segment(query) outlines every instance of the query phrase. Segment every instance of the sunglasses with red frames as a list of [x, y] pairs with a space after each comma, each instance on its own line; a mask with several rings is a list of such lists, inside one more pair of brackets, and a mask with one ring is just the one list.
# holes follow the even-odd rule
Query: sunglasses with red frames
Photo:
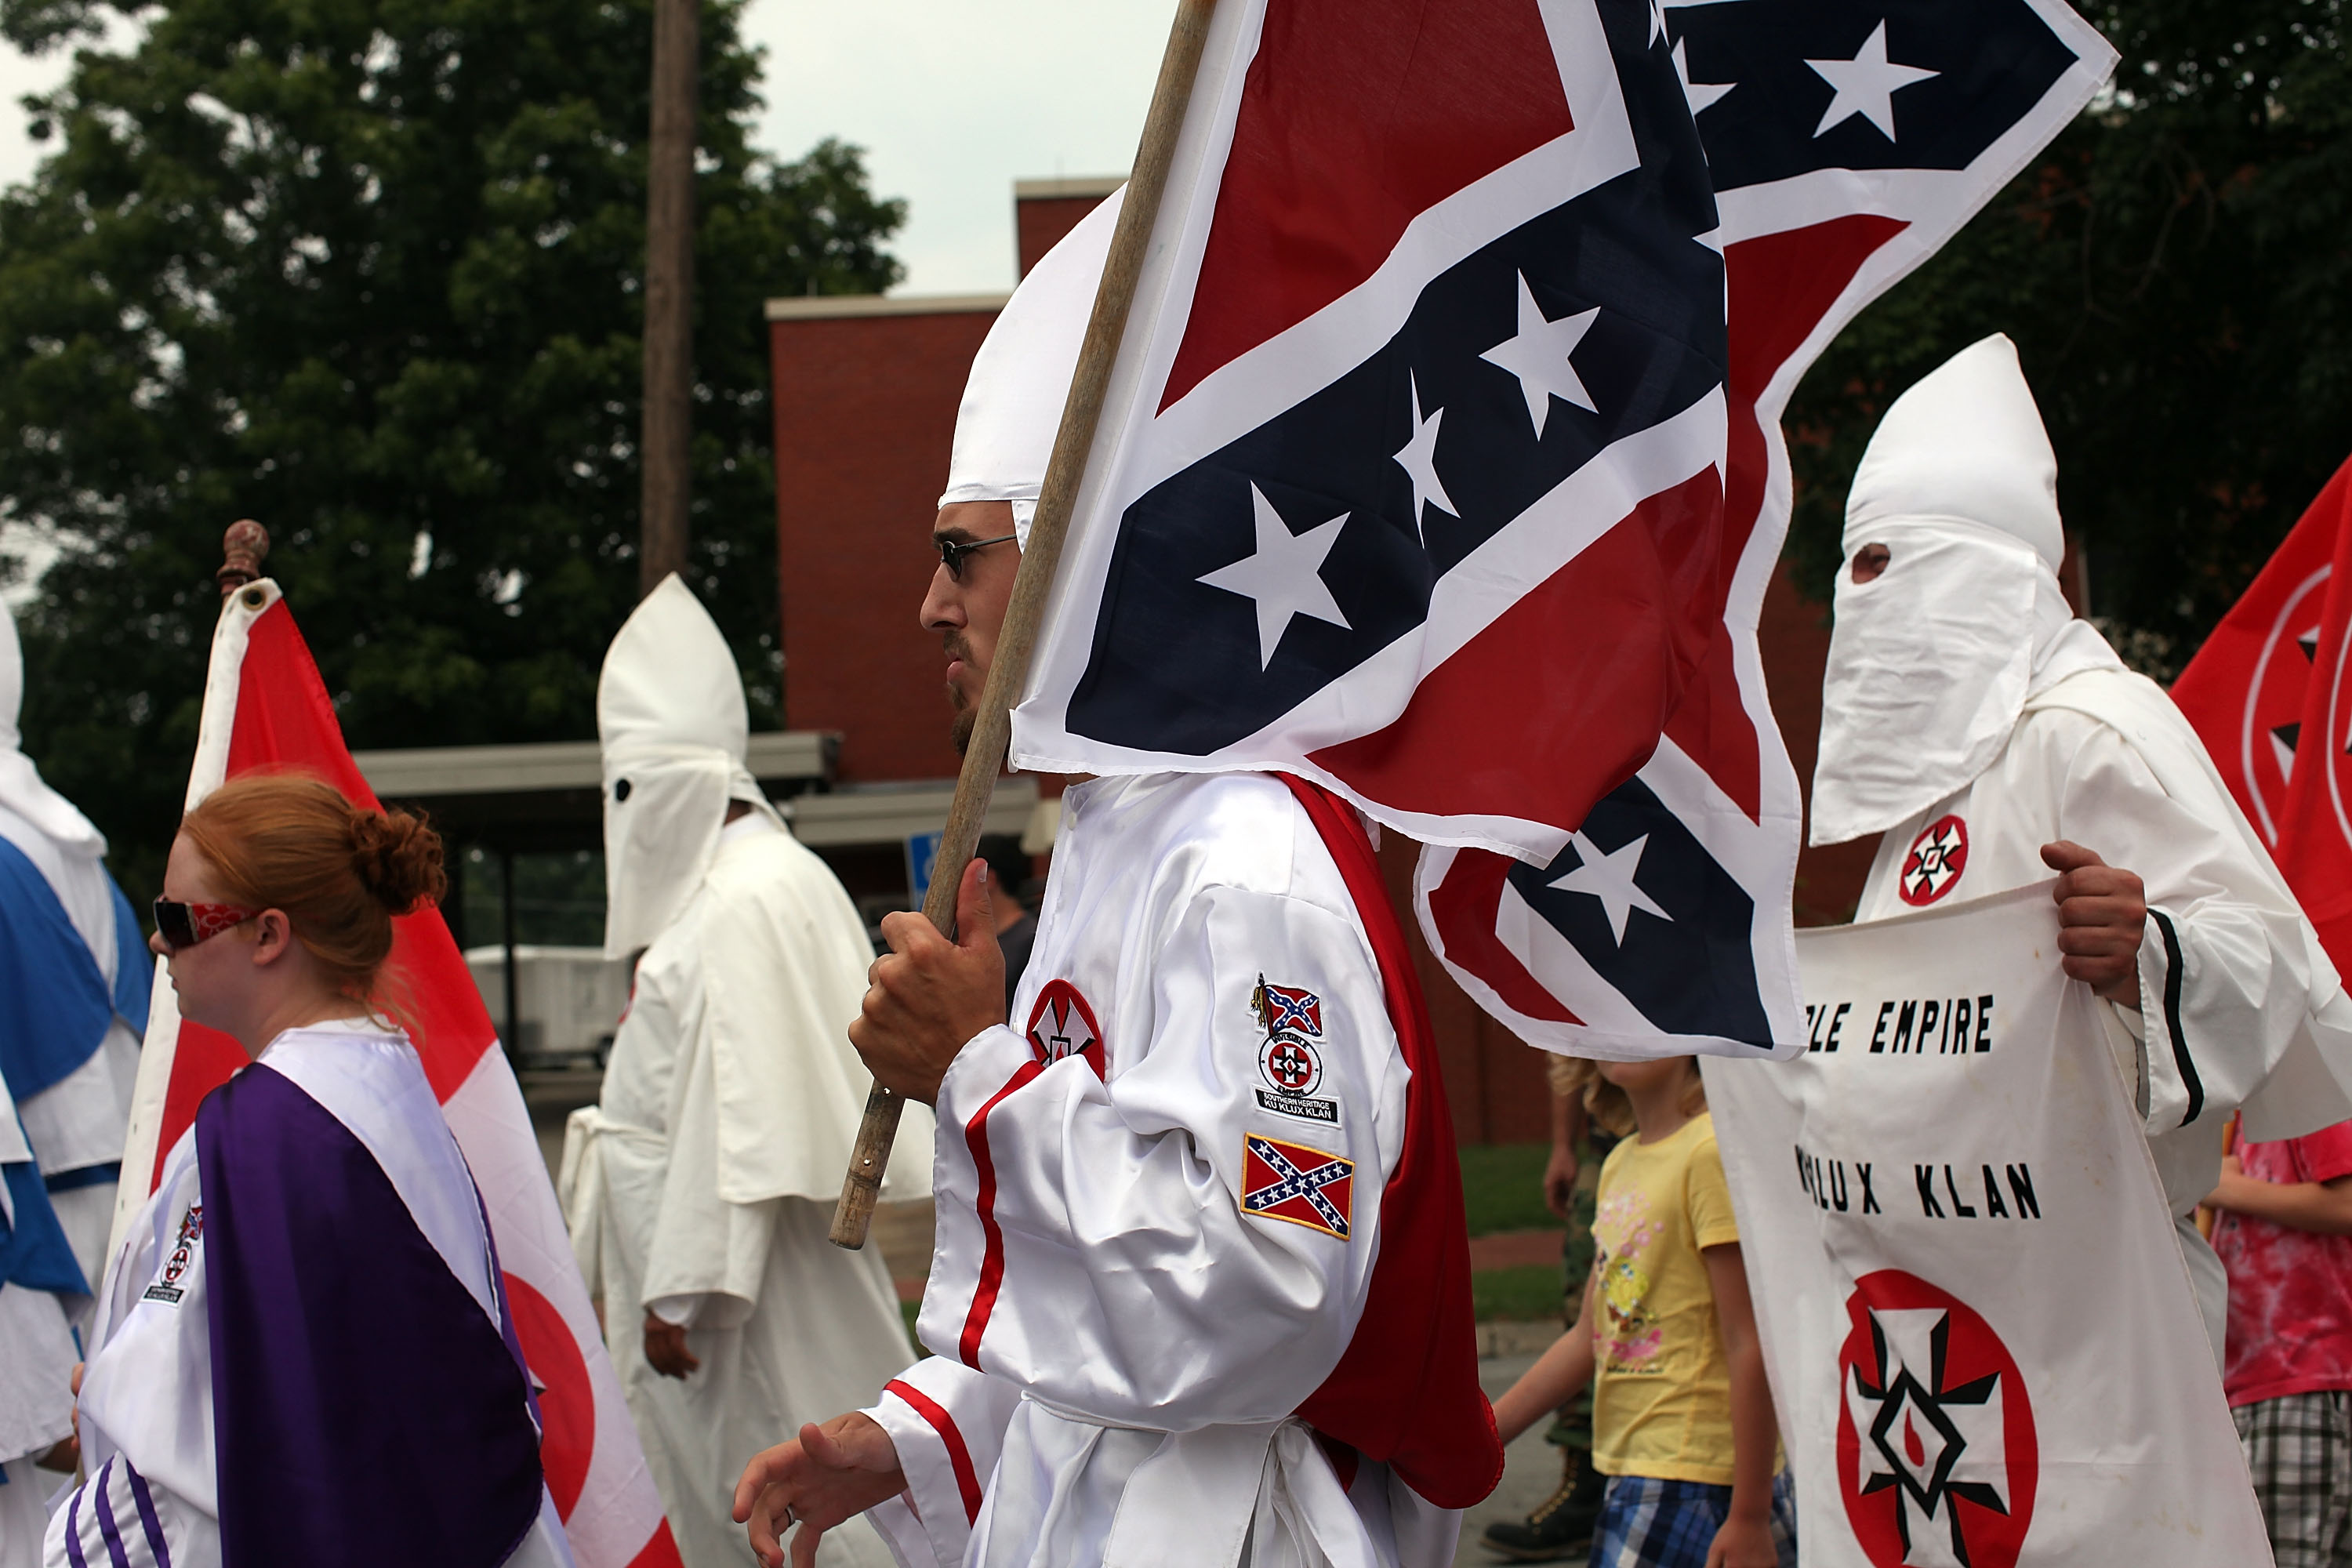
[[264, 911], [221, 904], [188, 903], [157, 898], [152, 907], [157, 931], [166, 947], [174, 952], [184, 951], [257, 917]]

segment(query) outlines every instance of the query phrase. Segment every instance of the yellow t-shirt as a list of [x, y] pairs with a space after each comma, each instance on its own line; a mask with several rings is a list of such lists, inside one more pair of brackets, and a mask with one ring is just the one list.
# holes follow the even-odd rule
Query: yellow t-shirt
[[1594, 1466], [1603, 1473], [1727, 1485], [1735, 1479], [1727, 1363], [1702, 1247], [1738, 1241], [1738, 1234], [1709, 1115], [1701, 1114], [1654, 1144], [1626, 1138], [1606, 1157], [1600, 1178], [1594, 1228], [1598, 1293], [1595, 1304]]

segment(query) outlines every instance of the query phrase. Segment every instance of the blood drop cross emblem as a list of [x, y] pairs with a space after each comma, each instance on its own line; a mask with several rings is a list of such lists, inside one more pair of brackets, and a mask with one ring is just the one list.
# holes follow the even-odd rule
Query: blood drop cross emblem
[[1037, 1061], [1049, 1067], [1069, 1056], [1083, 1056], [1100, 1078], [1106, 1074], [1106, 1055], [1096, 1018], [1088, 1003], [1073, 984], [1057, 978], [1040, 988], [1024, 1033]]
[[1941, 899], [1963, 876], [1968, 856], [1968, 834], [1964, 820], [1956, 815], [1947, 815], [1922, 830], [1912, 843], [1902, 868], [1898, 884], [1899, 895], [1906, 904], [1924, 907]]
[[1852, 1329], [1838, 1356], [1841, 1390], [1836, 1451], [1839, 1489], [1855, 1539], [1875, 1568], [2015, 1568], [2030, 1524], [2038, 1481], [2038, 1450], [2029, 1395], [2014, 1359], [1984, 1320], [1958, 1298], [1908, 1273], [1884, 1269], [1862, 1277], [1846, 1302]]
[[1259, 1063], [1263, 1076], [1271, 1086], [1284, 1093], [1293, 1095], [1310, 1095], [1321, 1085], [1322, 1068], [1318, 1056], [1310, 1043], [1284, 1034], [1270, 1037], [1260, 1050]]

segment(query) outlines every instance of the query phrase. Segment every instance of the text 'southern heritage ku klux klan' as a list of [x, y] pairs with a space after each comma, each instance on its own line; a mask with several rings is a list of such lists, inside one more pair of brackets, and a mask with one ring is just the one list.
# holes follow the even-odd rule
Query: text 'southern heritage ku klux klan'
[[1793, 1053], [1803, 1042], [1789, 928], [1800, 797], [1765, 695], [1755, 626], [1789, 517], [1790, 473], [1777, 419], [1803, 366], [1858, 309], [1937, 247], [2090, 99], [2115, 57], [2092, 28], [2050, 0], [1934, 5], [1471, 0], [1444, 5], [1338, 0], [1238, 0], [1217, 9], [1024, 700], [1013, 719], [1015, 764], [1055, 773], [1282, 768], [1315, 778], [1430, 846], [1418, 877], [1423, 925], [1452, 971], [1488, 1009], [1535, 1043], [1591, 1055]]

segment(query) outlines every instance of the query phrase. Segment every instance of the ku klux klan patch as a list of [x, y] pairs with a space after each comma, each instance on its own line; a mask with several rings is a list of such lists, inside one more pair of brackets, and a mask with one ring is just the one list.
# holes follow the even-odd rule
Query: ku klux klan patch
[[1042, 987], [1034, 1002], [1024, 1034], [1038, 1062], [1048, 1067], [1070, 1056], [1082, 1056], [1101, 1078], [1106, 1072], [1106, 1055], [1096, 1019], [1088, 1002], [1074, 985], [1057, 977]]
[[1313, 1148], [1255, 1134], [1245, 1134], [1242, 1211], [1247, 1215], [1303, 1225], [1346, 1241], [1349, 1234], [1350, 1194], [1355, 1162]]
[[1276, 1034], [1267, 1037], [1259, 1053], [1259, 1071], [1267, 1087], [1255, 1089], [1256, 1101], [1265, 1111], [1335, 1126], [1341, 1118], [1337, 1100], [1314, 1097], [1323, 1079], [1322, 1063], [1315, 1045], [1292, 1034]]
[[176, 1235], [174, 1247], [160, 1277], [143, 1291], [142, 1300], [177, 1307], [186, 1292], [180, 1282], [191, 1266], [203, 1234], [204, 1212], [202, 1204], [193, 1204], [185, 1210]]
[[1957, 815], [1947, 815], [1922, 830], [1910, 847], [1900, 873], [1897, 891], [1904, 901], [1916, 907], [1932, 904], [1945, 896], [1964, 874], [1969, 847], [1965, 821]]

